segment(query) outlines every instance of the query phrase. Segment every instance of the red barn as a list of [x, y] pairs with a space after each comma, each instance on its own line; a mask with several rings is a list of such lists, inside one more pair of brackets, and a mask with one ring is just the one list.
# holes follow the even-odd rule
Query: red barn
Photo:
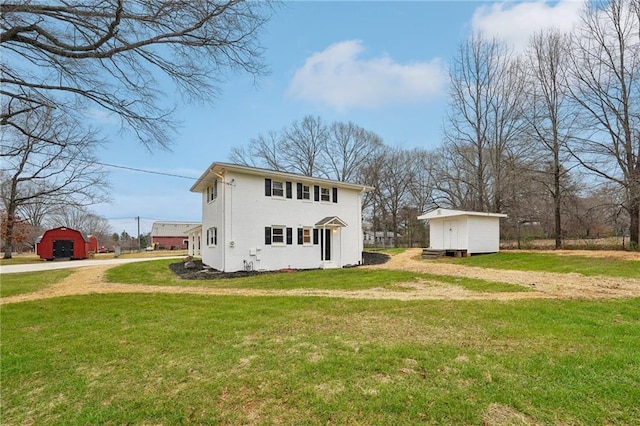
[[153, 223], [151, 233], [152, 247], [159, 249], [187, 249], [189, 240], [188, 233], [189, 230], [202, 224], [194, 222], [157, 221]]
[[84, 237], [81, 232], [67, 227], [60, 227], [48, 230], [40, 237], [36, 243], [36, 253], [43, 259], [49, 260], [60, 259], [87, 259], [89, 250], [95, 250], [97, 246], [97, 241], [94, 236], [92, 241]]

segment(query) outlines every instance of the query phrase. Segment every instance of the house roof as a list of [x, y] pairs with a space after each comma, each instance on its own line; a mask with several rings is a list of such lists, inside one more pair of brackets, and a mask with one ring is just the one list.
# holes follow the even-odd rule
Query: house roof
[[189, 230], [202, 224], [198, 222], [188, 222], [166, 221], [157, 221], [152, 224], [151, 235], [153, 237], [182, 237], [187, 235]]
[[312, 184], [329, 185], [336, 187], [350, 189], [365, 192], [372, 191], [374, 188], [370, 186], [326, 179], [279, 171], [228, 163], [213, 162], [190, 189], [191, 192], [203, 192], [208, 185], [218, 178], [222, 178], [226, 171], [255, 175], [279, 178], [286, 180], [293, 180]]
[[342, 220], [336, 216], [330, 216], [324, 218], [315, 224], [315, 226], [319, 227], [324, 226], [328, 226], [345, 227], [348, 225]]
[[509, 217], [505, 214], [495, 213], [482, 212], [468, 211], [457, 210], [438, 208], [417, 217], [417, 219], [426, 220], [439, 218], [443, 218], [465, 216], [474, 216], [487, 217], [504, 218]]

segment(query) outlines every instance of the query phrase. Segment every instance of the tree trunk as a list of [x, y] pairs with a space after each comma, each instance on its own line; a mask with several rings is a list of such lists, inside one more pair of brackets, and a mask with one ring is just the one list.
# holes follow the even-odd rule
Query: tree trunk
[[4, 236], [5, 240], [4, 253], [3, 259], [11, 259], [13, 250], [13, 233], [14, 229], [15, 215], [16, 207], [14, 203], [10, 203], [8, 207], [7, 213], [6, 224], [6, 231]]
[[561, 170], [560, 172], [558, 153], [556, 149], [554, 163], [554, 192], [553, 196], [554, 200], [555, 243], [555, 249], [562, 249], [562, 238], [561, 215], [561, 207], [562, 198], [560, 182], [561, 176], [560, 177]]

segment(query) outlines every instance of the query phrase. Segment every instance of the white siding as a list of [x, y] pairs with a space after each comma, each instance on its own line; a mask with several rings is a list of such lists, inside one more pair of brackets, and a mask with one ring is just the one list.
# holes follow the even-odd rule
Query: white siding
[[[223, 200], [220, 181], [218, 181], [218, 197], [209, 203], [206, 197], [206, 191], [202, 193], [202, 206], [203, 204], [202, 221], [201, 253], [203, 263], [217, 270], [222, 270], [224, 259], [224, 252], [221, 245], [224, 240], [223, 217]], [[217, 229], [218, 244], [215, 246], [210, 246], [207, 240], [207, 228], [216, 227]]]
[[469, 253], [493, 253], [499, 251], [499, 237], [500, 233], [499, 226], [499, 218], [491, 217], [470, 216], [469, 218], [470, 228], [472, 231], [469, 236]]
[[[218, 270], [235, 271], [244, 269], [247, 262], [256, 270], [275, 270], [285, 268], [309, 269], [322, 267], [320, 244], [298, 245], [297, 229], [305, 227], [313, 228], [316, 223], [327, 216], [337, 216], [348, 225], [332, 232], [331, 259], [335, 266], [355, 265], [361, 262], [362, 242], [360, 202], [360, 191], [342, 188], [338, 188], [338, 203], [313, 201], [313, 183], [305, 183], [311, 186], [311, 200], [298, 200], [296, 196], [296, 181], [294, 176], [286, 180], [292, 182], [292, 198], [265, 196], [265, 177], [229, 171], [224, 174], [224, 179], [219, 179], [218, 199], [208, 204], [203, 193], [203, 215], [202, 230], [204, 243], [207, 229], [212, 226], [218, 226], [218, 244], [215, 248], [202, 243], [202, 257], [204, 263]], [[292, 229], [292, 245], [265, 245], [265, 227], [279, 225]]]
[[429, 219], [430, 235], [430, 247], [437, 250], [444, 250], [445, 248], [444, 235], [445, 221], [441, 219]]

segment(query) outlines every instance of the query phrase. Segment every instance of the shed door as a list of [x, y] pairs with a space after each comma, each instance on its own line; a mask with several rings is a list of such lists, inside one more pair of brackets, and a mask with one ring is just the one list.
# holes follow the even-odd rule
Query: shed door
[[455, 220], [445, 222], [444, 229], [444, 243], [445, 249], [458, 249], [458, 222]]
[[73, 255], [73, 240], [53, 240], [53, 258], [71, 258]]

